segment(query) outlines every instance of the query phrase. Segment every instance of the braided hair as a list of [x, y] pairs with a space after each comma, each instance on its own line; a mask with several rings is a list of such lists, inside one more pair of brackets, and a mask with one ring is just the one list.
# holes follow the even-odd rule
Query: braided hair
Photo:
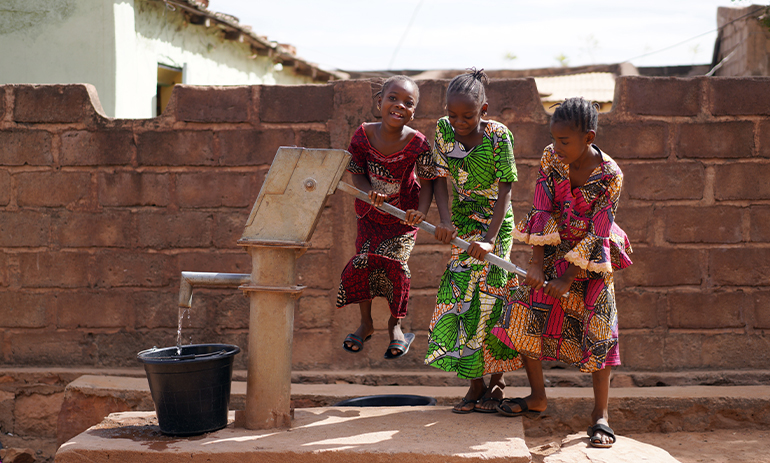
[[419, 88], [416, 82], [411, 78], [405, 75], [395, 75], [390, 77], [383, 82], [381, 87], [379, 91], [373, 96], [376, 98], [382, 96], [382, 95], [389, 85], [395, 82], [409, 82], [413, 86], [415, 95], [415, 105], [419, 100]]
[[551, 118], [551, 123], [560, 122], [566, 122], [576, 129], [584, 133], [591, 131], [596, 131], [598, 128], [598, 113], [599, 105], [595, 102], [590, 102], [581, 97], [573, 97], [565, 100], [564, 102], [555, 104], [556, 108]]
[[453, 78], [448, 85], [446, 95], [448, 99], [452, 95], [464, 95], [468, 96], [480, 106], [486, 102], [486, 96], [484, 84], [488, 82], [488, 78], [483, 69], [477, 70], [474, 68], [470, 68], [468, 73], [459, 75]]

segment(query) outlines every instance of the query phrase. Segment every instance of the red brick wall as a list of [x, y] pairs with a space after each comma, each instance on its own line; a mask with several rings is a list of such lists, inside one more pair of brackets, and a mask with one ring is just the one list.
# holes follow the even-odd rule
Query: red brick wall
[[[344, 149], [359, 123], [374, 120], [372, 95], [377, 87], [370, 81], [345, 81], [319, 86], [210, 88], [177, 86], [168, 110], [158, 119], [113, 121], [102, 116], [92, 87], [80, 85], [0, 85], [0, 365], [138, 366], [133, 356], [143, 348], [173, 345], [176, 337], [179, 273], [184, 270], [250, 273], [250, 258], [235, 244], [275, 152], [280, 145]], [[617, 160], [627, 177], [617, 219], [633, 239], [635, 265], [617, 275], [622, 360], [626, 369], [649, 370], [765, 368], [770, 357], [770, 209], [770, 78], [624, 78], [617, 79], [614, 111], [601, 115], [597, 144]], [[403, 326], [419, 336], [408, 357], [396, 362], [385, 362], [387, 306], [380, 300], [375, 303], [376, 334], [362, 355], [349, 355], [340, 348], [343, 337], [358, 326], [358, 307], [334, 308], [339, 273], [353, 252], [355, 225], [351, 199], [339, 192], [330, 198], [307, 253], [300, 258], [298, 283], [308, 286], [295, 313], [294, 368], [300, 369], [420, 368], [438, 280], [449, 251], [421, 232], [410, 263], [413, 275], [410, 313]], [[549, 143], [548, 116], [543, 112], [533, 79], [494, 80], [489, 86], [490, 116], [513, 129], [520, 182], [513, 189], [514, 211], [520, 218], [527, 210], [542, 148]], [[246, 350], [248, 303], [237, 290], [195, 289], [191, 318], [184, 323], [186, 341], [236, 343]], [[443, 114], [445, 80], [420, 83], [422, 96], [414, 126], [432, 138], [435, 120]], [[516, 246], [511, 257], [522, 266], [529, 259], [527, 246]], [[243, 367], [245, 352], [236, 362]]]

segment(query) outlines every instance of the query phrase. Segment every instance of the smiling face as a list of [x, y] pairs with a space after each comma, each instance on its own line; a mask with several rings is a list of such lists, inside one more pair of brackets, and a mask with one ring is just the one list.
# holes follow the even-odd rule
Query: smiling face
[[397, 80], [392, 82], [382, 91], [382, 95], [379, 102], [381, 111], [382, 123], [394, 127], [402, 127], [413, 119], [417, 103], [417, 90], [411, 82], [403, 80]]
[[487, 103], [480, 104], [475, 101], [471, 96], [462, 94], [452, 94], [447, 96], [447, 113], [449, 121], [455, 131], [455, 133], [461, 137], [466, 137], [475, 132], [478, 132], [482, 118], [483, 113], [485, 113], [487, 108]]
[[595, 132], [591, 130], [587, 132], [582, 132], [571, 124], [565, 121], [559, 121], [550, 123], [550, 129], [555, 153], [561, 162], [568, 165], [578, 161], [582, 162], [585, 158], [591, 154], [591, 145], [595, 137]]

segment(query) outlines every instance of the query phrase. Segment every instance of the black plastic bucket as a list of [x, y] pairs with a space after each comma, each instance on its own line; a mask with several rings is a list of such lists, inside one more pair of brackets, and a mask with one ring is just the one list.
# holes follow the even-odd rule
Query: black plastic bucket
[[177, 347], [157, 348], [148, 349], [137, 354], [137, 359], [144, 364], [161, 431], [166, 434], [181, 436], [196, 435], [224, 428], [227, 424], [228, 407], [230, 398], [232, 373], [234, 356], [240, 352], [240, 348], [234, 345], [220, 344], [183, 345], [178, 356]]
[[398, 406], [436, 406], [436, 399], [432, 397], [413, 395], [390, 394], [392, 395], [377, 395], [353, 398], [342, 401], [332, 405], [342, 407], [348, 406], [353, 407], [375, 407]]

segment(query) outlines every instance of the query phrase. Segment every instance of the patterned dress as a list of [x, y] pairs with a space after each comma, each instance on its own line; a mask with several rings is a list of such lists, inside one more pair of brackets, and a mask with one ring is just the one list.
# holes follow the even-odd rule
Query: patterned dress
[[[357, 221], [356, 253], [343, 270], [337, 298], [337, 307], [371, 300], [375, 297], [383, 297], [388, 300], [391, 313], [396, 319], [406, 317], [411, 275], [406, 263], [415, 244], [417, 228], [401, 224], [399, 219], [380, 211], [363, 201], [356, 199], [355, 206]], [[374, 190], [387, 195], [386, 202], [403, 210], [418, 208], [420, 187], [416, 173], [423, 178], [431, 161], [429, 144], [422, 133], [417, 132], [401, 151], [387, 156], [380, 154], [370, 143], [362, 124], [352, 138], [348, 151], [352, 154], [347, 170], [354, 174], [367, 176]]]
[[567, 295], [559, 300], [523, 285], [514, 289], [503, 315], [492, 333], [504, 343], [530, 358], [559, 361], [577, 366], [585, 373], [620, 364], [618, 344], [618, 324], [614, 290], [613, 269], [622, 269], [632, 264], [628, 256], [632, 251], [625, 233], [614, 222], [624, 174], [610, 157], [593, 146], [602, 155], [602, 162], [592, 173], [583, 187], [571, 188], [568, 165], [560, 163], [551, 145], [545, 148], [535, 191], [533, 208], [513, 233], [514, 238], [532, 245], [544, 245], [544, 272], [547, 281], [564, 274], [570, 263], [581, 268]]
[[[500, 316], [510, 290], [517, 285], [516, 276], [486, 262], [473, 258], [459, 248], [453, 246], [450, 260], [440, 282], [436, 305], [430, 325], [430, 337], [425, 363], [443, 370], [456, 372], [459, 378], [475, 379], [487, 374], [509, 371], [522, 366], [517, 352], [491, 335], [491, 330]], [[499, 182], [513, 182], [518, 179], [513, 155], [513, 135], [504, 125], [494, 121], [488, 121], [481, 144], [468, 151], [454, 137], [454, 131], [446, 117], [438, 120], [433, 157], [437, 176], [451, 175], [454, 186], [452, 209], [452, 220], [460, 238], [470, 242], [482, 240], [491, 222], [498, 195]], [[509, 206], [495, 241], [493, 254], [508, 259], [512, 242], [513, 214]]]

